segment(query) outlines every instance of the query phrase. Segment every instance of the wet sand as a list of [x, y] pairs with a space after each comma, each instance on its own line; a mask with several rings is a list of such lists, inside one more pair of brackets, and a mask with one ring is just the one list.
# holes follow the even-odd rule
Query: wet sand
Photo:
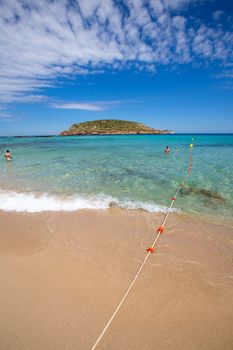
[[[0, 212], [0, 273], [1, 277], [0, 290], [0, 349], [9, 350], [54, 349], [91, 349], [131, 282], [146, 254], [146, 248], [150, 246], [155, 236], [155, 230], [160, 224], [163, 216], [137, 211], [128, 211], [112, 209], [104, 211], [82, 211], [74, 213], [47, 213], [29, 214]], [[156, 247], [156, 252], [151, 254], [142, 272], [119, 312], [96, 349], [114, 350], [175, 349], [220, 349], [229, 350], [233, 348], [233, 227], [218, 225], [196, 218], [176, 214], [172, 214], [167, 222], [166, 231], [160, 238]]]

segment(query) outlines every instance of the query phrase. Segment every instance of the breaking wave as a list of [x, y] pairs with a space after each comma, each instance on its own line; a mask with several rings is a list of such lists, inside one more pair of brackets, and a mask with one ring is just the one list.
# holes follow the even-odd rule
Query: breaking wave
[[146, 202], [127, 200], [120, 200], [107, 195], [102, 194], [94, 196], [80, 196], [76, 195], [70, 196], [65, 196], [53, 195], [46, 193], [39, 194], [32, 192], [20, 192], [0, 190], [0, 210], [6, 211], [27, 212], [31, 213], [47, 211], [75, 211], [83, 209], [92, 209], [101, 210], [115, 207], [133, 210], [141, 209], [150, 212], [166, 212], [168, 208], [151, 202]]

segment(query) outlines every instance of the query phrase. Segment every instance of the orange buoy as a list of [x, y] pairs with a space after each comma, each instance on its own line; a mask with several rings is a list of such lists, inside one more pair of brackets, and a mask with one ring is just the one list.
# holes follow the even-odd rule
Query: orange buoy
[[153, 253], [154, 252], [154, 248], [150, 247], [148, 247], [147, 250], [147, 252], [149, 252]]
[[163, 233], [164, 231], [164, 227], [162, 226], [160, 226], [157, 230], [158, 233]]

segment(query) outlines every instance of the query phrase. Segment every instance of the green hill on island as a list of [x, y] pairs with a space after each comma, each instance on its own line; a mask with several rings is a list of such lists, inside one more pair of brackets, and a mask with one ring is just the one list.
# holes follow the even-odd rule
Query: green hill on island
[[127, 134], [168, 134], [174, 132], [167, 130], [159, 130], [151, 128], [144, 124], [130, 121], [120, 120], [97, 120], [95, 121], [89, 121], [72, 125], [69, 129], [60, 133], [61, 136], [82, 135], [95, 135], [110, 134], [114, 135]]

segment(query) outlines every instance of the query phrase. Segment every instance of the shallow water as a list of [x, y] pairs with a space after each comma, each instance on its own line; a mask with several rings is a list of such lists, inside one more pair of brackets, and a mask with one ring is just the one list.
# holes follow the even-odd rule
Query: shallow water
[[[133, 209], [143, 209], [154, 212], [163, 210], [170, 205], [169, 199], [186, 174], [189, 163], [189, 145], [194, 137], [193, 160], [193, 170], [186, 182], [187, 187], [182, 192], [174, 203], [175, 208], [182, 211], [221, 217], [232, 217], [233, 209], [233, 135], [177, 135], [148, 135], [94, 136], [21, 138], [5, 137], [0, 138], [0, 151], [2, 155], [0, 161], [0, 209], [5, 210], [30, 211], [57, 210], [75, 210], [83, 208], [106, 208], [110, 206], [116, 206]], [[6, 162], [4, 158], [4, 151], [9, 148], [14, 158], [10, 162]], [[165, 156], [163, 149], [167, 144], [171, 149], [171, 153]]]

